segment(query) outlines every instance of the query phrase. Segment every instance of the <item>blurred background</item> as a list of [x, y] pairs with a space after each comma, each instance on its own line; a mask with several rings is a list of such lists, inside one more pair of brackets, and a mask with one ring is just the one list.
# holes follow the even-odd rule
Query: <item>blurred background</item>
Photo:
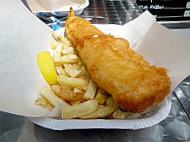
[[[169, 28], [186, 28], [190, 27], [190, 1], [188, 0], [89, 0], [89, 6], [87, 7], [80, 13], [79, 14], [84, 16], [88, 16], [90, 15], [92, 17], [85, 17], [93, 23], [95, 24], [99, 23], [100, 25], [101, 23], [108, 24], [118, 24], [122, 25], [126, 23], [140, 15], [143, 11], [147, 10], [149, 11], [154, 15], [158, 22]], [[55, 19], [48, 19], [46, 14], [44, 18], [43, 15], [38, 13], [37, 16], [46, 23], [50, 25], [55, 23]], [[61, 21], [58, 22], [62, 21], [62, 25], [64, 24], [65, 18], [58, 12], [57, 13], [58, 16], [54, 16]], [[24, 3], [30, 7], [27, 1], [23, 0]]]
[[175, 21], [186, 20], [190, 20], [190, 1], [188, 0], [137, 0], [136, 2], [139, 8], [144, 11], [144, 10], [148, 10], [156, 17], [158, 21]]

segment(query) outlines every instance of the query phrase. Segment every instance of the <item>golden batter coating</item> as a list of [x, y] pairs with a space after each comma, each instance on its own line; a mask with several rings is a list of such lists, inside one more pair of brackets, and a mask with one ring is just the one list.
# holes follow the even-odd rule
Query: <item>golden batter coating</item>
[[158, 68], [154, 65], [151, 66], [147, 61], [143, 60], [143, 56], [140, 55], [131, 49], [127, 40], [120, 38], [116, 38], [110, 35], [105, 35], [88, 21], [85, 20], [79, 17], [75, 16], [74, 11], [71, 9], [69, 16], [66, 22], [66, 31], [68, 37], [76, 48], [81, 58], [85, 64], [90, 74], [92, 79], [96, 82], [98, 86], [106, 91], [111, 94], [116, 102], [122, 109], [133, 112], [142, 112], [146, 109], [155, 104], [162, 102], [167, 95], [169, 94], [170, 90], [171, 83], [170, 79], [167, 74], [167, 69], [163, 68]]

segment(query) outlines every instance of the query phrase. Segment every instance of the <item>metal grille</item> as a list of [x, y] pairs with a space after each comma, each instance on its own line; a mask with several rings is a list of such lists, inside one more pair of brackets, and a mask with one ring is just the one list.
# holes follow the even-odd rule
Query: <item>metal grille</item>
[[83, 12], [84, 15], [99, 16], [107, 17], [104, 19], [93, 19], [90, 21], [94, 24], [117, 24], [122, 25], [126, 23], [139, 16], [142, 12], [138, 7], [136, 3], [133, 1], [127, 0], [129, 1], [119, 0], [115, 1], [111, 0], [107, 1], [103, 0], [90, 0], [90, 4]]

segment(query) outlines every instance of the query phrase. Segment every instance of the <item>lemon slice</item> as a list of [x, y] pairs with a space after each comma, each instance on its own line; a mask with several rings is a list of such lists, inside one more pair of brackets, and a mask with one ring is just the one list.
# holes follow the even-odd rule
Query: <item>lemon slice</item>
[[47, 83], [51, 85], [53, 84], [57, 84], [57, 75], [56, 70], [54, 65], [53, 60], [49, 52], [47, 51], [39, 53], [37, 59], [40, 70], [44, 78], [47, 82]]

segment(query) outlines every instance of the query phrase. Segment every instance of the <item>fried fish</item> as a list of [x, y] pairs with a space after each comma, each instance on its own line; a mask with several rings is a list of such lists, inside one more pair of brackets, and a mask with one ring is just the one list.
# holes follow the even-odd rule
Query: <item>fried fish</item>
[[68, 18], [66, 22], [66, 32], [68, 37], [76, 48], [80, 56], [87, 68], [90, 74], [92, 79], [96, 82], [98, 86], [106, 91], [113, 96], [113, 98], [120, 108], [132, 112], [142, 112], [151, 106], [159, 103], [163, 101], [165, 97], [169, 94], [170, 90], [171, 82], [170, 78], [167, 74], [168, 70], [162, 67], [156, 67], [155, 65], [151, 65], [146, 61], [145, 61], [143, 56], [137, 53], [129, 47], [129, 43], [127, 40], [120, 38], [116, 38], [111, 35], [107, 35], [99, 30], [88, 21], [75, 15], [74, 11], [71, 8]]

